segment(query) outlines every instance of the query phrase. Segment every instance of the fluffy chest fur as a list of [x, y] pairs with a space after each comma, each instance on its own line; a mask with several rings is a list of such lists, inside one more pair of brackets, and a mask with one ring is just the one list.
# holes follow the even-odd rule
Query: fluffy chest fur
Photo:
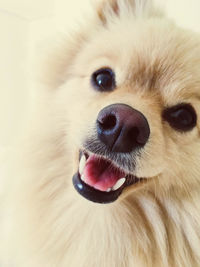
[[76, 195], [73, 191], [68, 191], [68, 196], [64, 195], [59, 199], [55, 198], [58, 191], [62, 194], [63, 188], [59, 187], [55, 190], [55, 183], [49, 183], [41, 187], [37, 193], [33, 190], [33, 194], [21, 192], [17, 199], [10, 199], [6, 206], [10, 208], [6, 218], [4, 233], [9, 233], [3, 246], [12, 256], [12, 260], [5, 259], [13, 266], [44, 266], [57, 266], [61, 267], [70, 266], [74, 267], [78, 266], [83, 267], [89, 266], [102, 267], [116, 266], [123, 267], [142, 267], [147, 266], [178, 267], [199, 266], [200, 255], [199, 250], [200, 243], [199, 208], [196, 204], [200, 201], [198, 191], [195, 187], [192, 194], [182, 196], [175, 194], [172, 187], [171, 195], [159, 197], [147, 192], [138, 193], [133, 197], [128, 197], [119, 203], [103, 206], [89, 203]]

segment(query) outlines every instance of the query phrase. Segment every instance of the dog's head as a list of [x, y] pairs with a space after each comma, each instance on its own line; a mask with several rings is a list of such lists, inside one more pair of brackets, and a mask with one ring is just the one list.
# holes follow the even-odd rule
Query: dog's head
[[113, 0], [104, 2], [98, 9], [96, 18], [86, 30], [82, 30], [74, 39], [70, 49], [61, 53], [62, 60], [50, 75], [51, 85], [56, 86], [58, 102], [67, 112], [63, 114], [67, 142], [70, 147], [70, 153], [67, 157], [73, 161], [73, 183], [76, 190], [84, 197], [94, 202], [105, 203], [113, 202], [119, 197], [135, 194], [142, 190], [150, 190], [162, 194], [175, 187], [179, 190], [187, 190], [187, 186], [195, 185], [200, 182], [199, 174], [200, 170], [199, 161], [200, 157], [199, 122], [198, 116], [200, 112], [200, 40], [196, 34], [180, 29], [149, 5], [149, 1], [129, 0]]

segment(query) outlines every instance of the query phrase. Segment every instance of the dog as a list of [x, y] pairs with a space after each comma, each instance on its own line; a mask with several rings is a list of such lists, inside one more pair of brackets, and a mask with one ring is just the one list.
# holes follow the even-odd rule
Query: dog
[[68, 40], [64, 40], [48, 60], [43, 70], [41, 83], [43, 88], [39, 90], [35, 108], [24, 136], [12, 156], [3, 184], [1, 208], [1, 242], [0, 255], [2, 266], [22, 267], [200, 267], [200, 104], [200, 38], [198, 34], [178, 27], [153, 5], [150, 0], [105, 0], [96, 7], [94, 17]]

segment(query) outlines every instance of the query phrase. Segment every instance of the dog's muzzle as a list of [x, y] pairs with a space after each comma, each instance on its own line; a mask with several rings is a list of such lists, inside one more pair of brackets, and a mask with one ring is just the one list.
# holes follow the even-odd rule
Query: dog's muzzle
[[[113, 160], [113, 156], [114, 155], [122, 156], [126, 162], [126, 156], [139, 150], [144, 147], [148, 140], [150, 135], [150, 130], [148, 122], [143, 114], [127, 105], [121, 104], [113, 104], [101, 110], [97, 118], [96, 126], [98, 138], [98, 142], [102, 145], [101, 154], [96, 153], [97, 149], [91, 145], [86, 145], [80, 152], [79, 171], [74, 175], [73, 180], [74, 187], [82, 196], [91, 201], [101, 203], [109, 203], [115, 201], [121, 194], [124, 188], [131, 185], [140, 183], [143, 184], [148, 179], [135, 177], [131, 172], [128, 172], [124, 169], [125, 161], [122, 167]], [[109, 153], [112, 154], [111, 158], [108, 157]], [[107, 149], [103, 154], [103, 148]]]

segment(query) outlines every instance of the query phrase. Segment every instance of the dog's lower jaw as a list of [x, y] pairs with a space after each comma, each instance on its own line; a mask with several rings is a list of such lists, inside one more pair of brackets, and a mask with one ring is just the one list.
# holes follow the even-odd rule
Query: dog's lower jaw
[[123, 191], [132, 186], [136, 187], [143, 187], [145, 184], [150, 182], [154, 178], [141, 178], [137, 177], [131, 173], [124, 170], [122, 166], [117, 166], [115, 162], [111, 160], [97, 154], [88, 153], [84, 151], [80, 151], [79, 156], [79, 167], [77, 172], [73, 176], [72, 180], [75, 190], [83, 197], [90, 201], [98, 203], [105, 204], [111, 203], [115, 201], [122, 195]]

